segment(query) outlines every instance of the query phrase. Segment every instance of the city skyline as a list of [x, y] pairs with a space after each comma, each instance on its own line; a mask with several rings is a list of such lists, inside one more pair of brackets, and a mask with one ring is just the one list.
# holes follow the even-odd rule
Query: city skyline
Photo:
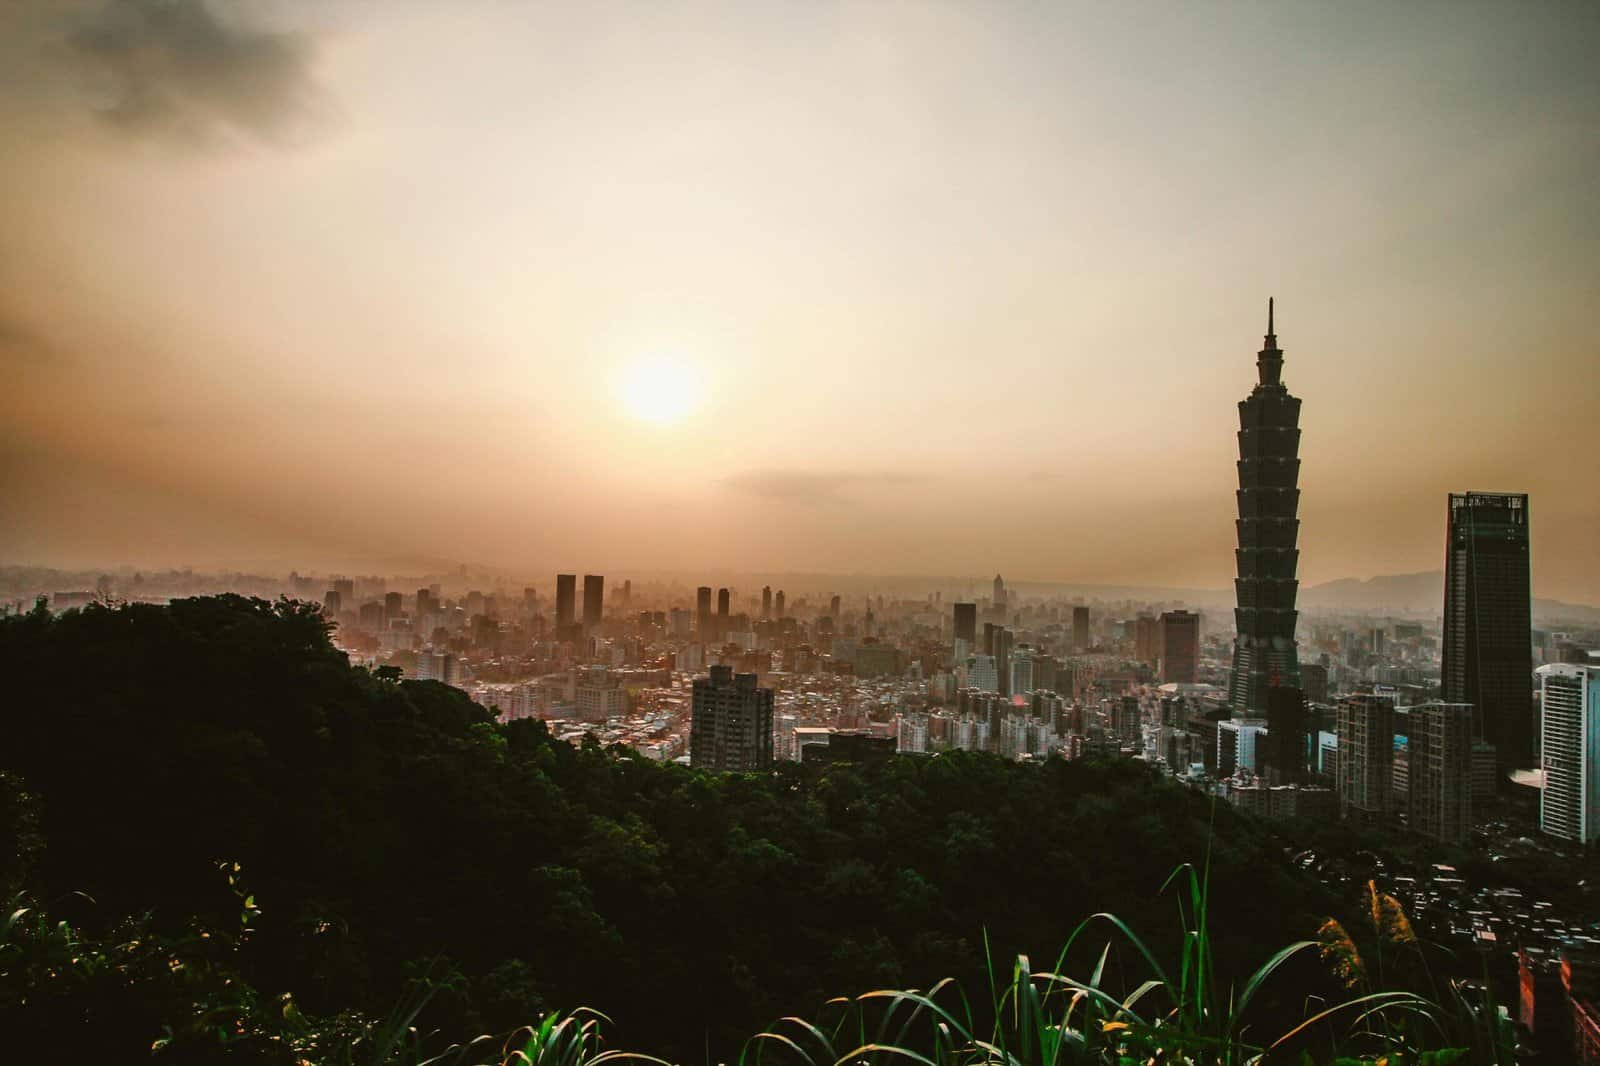
[[1028, 580], [1223, 589], [1233, 568], [1231, 401], [1249, 379], [1260, 304], [1271, 294], [1306, 399], [1300, 580], [1307, 583], [1438, 569], [1438, 500], [1465, 487], [1529, 494], [1540, 510], [1531, 545], [1535, 596], [1600, 604], [1600, 500], [1585, 490], [1599, 446], [1587, 252], [1597, 234], [1583, 194], [1595, 162], [1594, 13], [1418, 8], [1378, 18], [1318, 7], [1233, 9], [1220, 18], [1159, 6], [1113, 20], [1091, 8], [771, 7], [520, 11], [395, 6], [381, 21], [342, 4], [225, 12], [177, 3], [230, 63], [210, 64], [146, 6], [16, 4], [0, 17], [8, 89], [0, 109], [9, 253], [0, 269], [1, 481], [26, 501], [0, 524], [0, 560], [54, 566], [341, 566], [423, 555], [521, 570], [1004, 573]]

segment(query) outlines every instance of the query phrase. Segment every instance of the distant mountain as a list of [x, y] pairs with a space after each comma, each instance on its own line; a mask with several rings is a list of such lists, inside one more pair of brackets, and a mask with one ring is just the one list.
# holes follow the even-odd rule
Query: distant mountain
[[[1407, 574], [1382, 575], [1367, 579], [1346, 578], [1304, 588], [1299, 592], [1299, 605], [1304, 609], [1367, 611], [1390, 611], [1403, 614], [1440, 615], [1443, 605], [1443, 571], [1430, 571]], [[1600, 622], [1600, 607], [1535, 598], [1532, 605], [1535, 621], [1569, 621], [1593, 623]]]
[[1438, 613], [1443, 607], [1443, 571], [1430, 571], [1409, 574], [1383, 575], [1367, 579], [1346, 578], [1304, 588], [1299, 592], [1299, 605], [1305, 609], [1390, 610], [1405, 613]]

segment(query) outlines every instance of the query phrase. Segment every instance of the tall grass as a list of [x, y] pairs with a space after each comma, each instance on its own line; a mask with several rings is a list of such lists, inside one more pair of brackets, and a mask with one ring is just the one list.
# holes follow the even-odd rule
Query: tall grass
[[[1007, 976], [990, 967], [990, 1011], [978, 1015], [958, 984], [946, 979], [925, 990], [881, 990], [826, 1003], [821, 1022], [789, 1016], [750, 1040], [740, 1066], [889, 1066], [897, 1061], [926, 1066], [1066, 1066], [1091, 1063], [1179, 1063], [1215, 1066], [1312, 1059], [1312, 1039], [1321, 1057], [1441, 1064], [1468, 1057], [1477, 1062], [1511, 1062], [1511, 1027], [1486, 994], [1473, 1003], [1459, 982], [1450, 983], [1451, 997], [1440, 1003], [1409, 990], [1364, 988], [1350, 998], [1312, 1014], [1275, 1038], [1257, 1037], [1250, 1028], [1252, 1002], [1285, 962], [1320, 945], [1300, 940], [1272, 953], [1242, 985], [1222, 987], [1216, 977], [1207, 920], [1209, 876], [1186, 865], [1176, 870], [1164, 888], [1179, 887], [1182, 936], [1178, 970], [1170, 974], [1143, 940], [1114, 914], [1098, 913], [1077, 926], [1053, 969], [1034, 970], [1026, 956], [1016, 957]], [[1146, 979], [1120, 998], [1105, 985], [1107, 959], [1118, 941], [1133, 948], [1147, 969]], [[1079, 940], [1101, 930], [1109, 933], [1089, 974], [1075, 977], [1062, 971], [1069, 952]]]

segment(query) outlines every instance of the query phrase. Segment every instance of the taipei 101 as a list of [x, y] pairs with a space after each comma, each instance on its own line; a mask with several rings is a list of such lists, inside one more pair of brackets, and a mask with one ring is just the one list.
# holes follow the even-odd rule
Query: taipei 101
[[0, 1061], [339, 1066], [1600, 1066], [1600, 210], [1600, 5], [1030, 0], [12, 0], [0, 6], [0, 1008]]

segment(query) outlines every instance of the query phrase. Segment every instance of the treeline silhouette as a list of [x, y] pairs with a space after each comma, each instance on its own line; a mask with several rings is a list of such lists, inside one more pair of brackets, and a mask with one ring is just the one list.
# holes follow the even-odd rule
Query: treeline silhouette
[[[767, 775], [714, 775], [656, 763], [629, 750], [559, 742], [536, 720], [500, 723], [456, 689], [349, 666], [315, 605], [221, 596], [50, 613], [42, 608], [0, 620], [0, 668], [7, 683], [0, 718], [0, 882], [22, 904], [46, 907], [109, 958], [111, 975], [49, 984], [47, 963], [7, 973], [0, 1022], [15, 1047], [70, 1039], [73, 1060], [144, 1056], [164, 1033], [193, 1034], [185, 1012], [211, 982], [265, 1011], [292, 993], [292, 1018], [382, 1017], [424, 975], [438, 987], [415, 1024], [452, 1041], [534, 1022], [547, 1010], [592, 1006], [612, 1016], [611, 1043], [689, 1063], [734, 1061], [745, 1039], [784, 1014], [812, 1015], [826, 999], [879, 987], [925, 987], [946, 976], [983, 988], [987, 958], [1051, 960], [1087, 915], [1112, 909], [1153, 944], [1181, 944], [1178, 907], [1161, 886], [1180, 863], [1209, 864], [1210, 935], [1222, 975], [1249, 973], [1272, 949], [1314, 932], [1332, 905], [1259, 826], [1132, 761], [1017, 764], [972, 752], [816, 769], [785, 763]], [[227, 944], [227, 958], [181, 962], [196, 988], [174, 983], [165, 956], [141, 961], [152, 972], [115, 973], [119, 930], [142, 946]], [[1262, 1009], [1295, 1015], [1328, 984], [1310, 957]], [[1136, 985], [1144, 974], [1113, 950], [1105, 979]], [[233, 1048], [269, 1062], [283, 1047], [240, 1039]]]

